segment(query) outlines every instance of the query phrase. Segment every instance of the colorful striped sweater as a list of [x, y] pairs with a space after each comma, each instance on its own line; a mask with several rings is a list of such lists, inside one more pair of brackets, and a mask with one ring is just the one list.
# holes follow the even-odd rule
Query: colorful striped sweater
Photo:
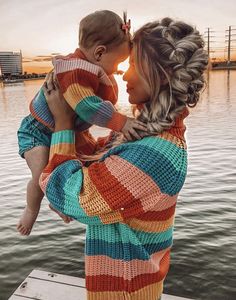
[[[56, 73], [60, 88], [65, 98], [68, 103], [78, 115], [76, 122], [76, 126], [79, 131], [82, 131], [88, 128], [93, 124], [99, 126], [111, 129], [115, 131], [121, 131], [127, 119], [127, 117], [118, 112], [114, 106], [117, 102], [118, 92], [118, 87], [113, 75], [108, 76], [102, 68], [89, 62], [79, 48], [74, 53], [67, 56], [58, 56], [53, 60], [54, 72]], [[40, 122], [49, 127], [54, 128], [54, 121], [41, 88], [38, 93], [31, 102], [30, 107], [31, 114]]]
[[185, 128], [183, 120], [187, 114], [187, 109], [176, 121], [175, 126], [159, 135], [147, 137], [137, 141], [125, 143], [112, 148], [98, 161], [87, 167], [83, 166], [75, 154], [74, 133], [71, 129], [54, 133], [52, 138], [49, 163], [41, 175], [40, 185], [51, 204], [58, 210], [87, 225], [85, 253], [85, 267], [87, 296], [87, 300], [119, 300], [123, 299], [136, 300], [157, 300], [162, 293], [164, 280], [168, 271], [170, 260], [170, 250], [172, 245], [175, 208], [178, 195], [184, 183], [187, 169], [187, 156], [184, 135]]

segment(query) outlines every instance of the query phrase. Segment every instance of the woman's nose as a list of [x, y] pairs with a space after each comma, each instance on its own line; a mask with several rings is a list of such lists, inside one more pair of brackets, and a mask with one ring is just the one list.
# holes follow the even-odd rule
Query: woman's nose
[[123, 75], [123, 79], [124, 81], [128, 81], [128, 69]]

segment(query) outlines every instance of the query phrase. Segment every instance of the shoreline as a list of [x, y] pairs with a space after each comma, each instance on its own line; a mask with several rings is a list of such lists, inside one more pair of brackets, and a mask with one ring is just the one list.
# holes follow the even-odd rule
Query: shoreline
[[20, 79], [22, 78], [13, 79], [13, 80], [12, 82], [8, 81], [10, 82], [4, 82], [4, 80], [0, 79], [0, 83], [10, 84], [19, 83], [26, 81], [37, 80], [44, 80], [46, 76], [42, 77], [34, 78], [24, 78]]
[[217, 67], [213, 67], [212, 66], [211, 71], [220, 70], [236, 70], [236, 66], [225, 67], [223, 66], [219, 66]]

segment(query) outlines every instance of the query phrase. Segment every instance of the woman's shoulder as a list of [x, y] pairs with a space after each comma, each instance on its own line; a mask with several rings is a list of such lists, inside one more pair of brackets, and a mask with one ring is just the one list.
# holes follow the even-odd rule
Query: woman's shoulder
[[151, 148], [155, 151], [156, 150], [165, 149], [165, 151], [173, 151], [174, 147], [177, 150], [186, 150], [187, 148], [185, 140], [175, 136], [170, 133], [166, 131], [164, 132], [159, 134], [146, 137], [140, 140], [136, 141], [132, 143], [133, 147], [137, 148], [137, 151], [141, 146], [145, 146]]
[[108, 151], [104, 158], [108, 157], [106, 156], [116, 155], [138, 161], [140, 161], [143, 163], [148, 162], [150, 165], [150, 160], [154, 162], [154, 161], [162, 159], [163, 160], [174, 161], [184, 158], [182, 157], [187, 157], [186, 146], [186, 142], [183, 140], [167, 132], [165, 132], [160, 134], [146, 137], [142, 139], [137, 141], [124, 143], [118, 146], [113, 148]]
[[118, 146], [112, 149], [105, 155], [104, 159], [108, 158], [110, 164], [114, 160], [116, 163], [117, 167], [124, 165], [129, 165], [132, 169], [141, 171], [141, 173], [146, 175], [154, 181], [165, 193], [173, 195], [179, 192], [184, 182], [187, 171], [187, 155], [185, 142], [168, 133], [163, 133], [158, 135], [146, 137], [138, 141], [125, 143]]

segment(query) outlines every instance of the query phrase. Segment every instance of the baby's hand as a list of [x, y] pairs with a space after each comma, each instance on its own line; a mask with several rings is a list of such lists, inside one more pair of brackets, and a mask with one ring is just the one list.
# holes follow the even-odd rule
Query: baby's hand
[[127, 117], [127, 120], [124, 126], [121, 131], [123, 134], [126, 140], [131, 141], [135, 139], [141, 139], [144, 135], [137, 132], [137, 131], [141, 131], [145, 132], [147, 131], [147, 127], [146, 124], [145, 124], [140, 121], [135, 119], [136, 118], [131, 118]]

